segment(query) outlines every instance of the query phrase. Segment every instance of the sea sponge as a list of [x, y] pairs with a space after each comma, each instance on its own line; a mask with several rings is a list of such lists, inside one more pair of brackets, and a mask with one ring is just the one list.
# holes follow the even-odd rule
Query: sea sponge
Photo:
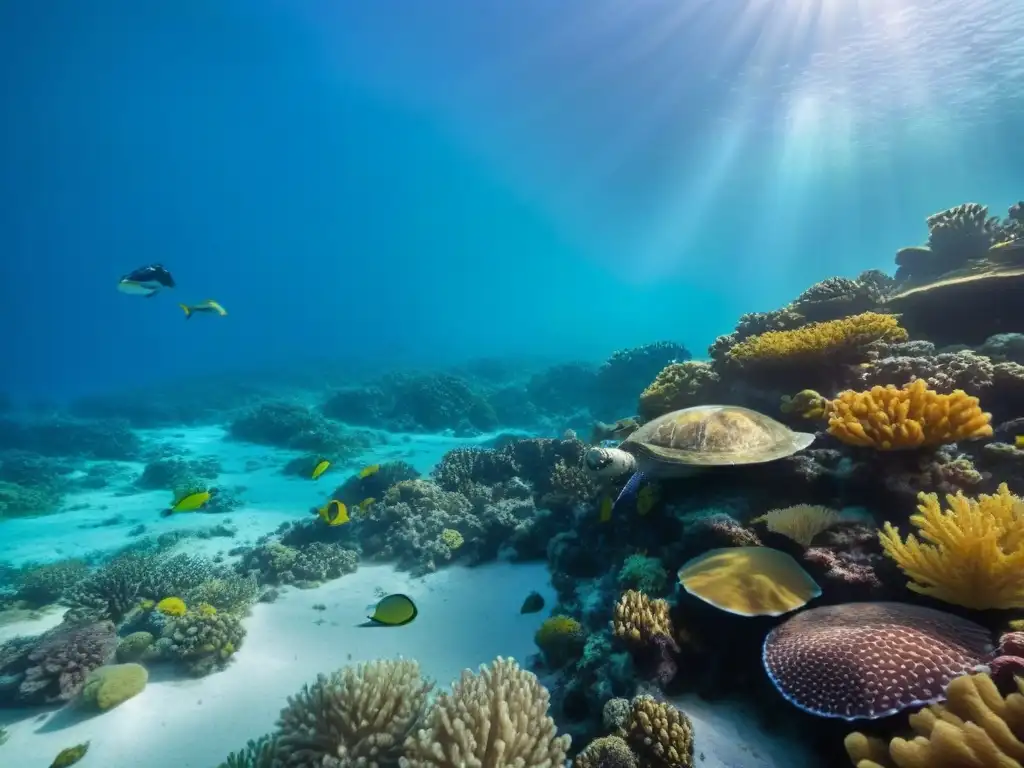
[[155, 610], [165, 615], [170, 616], [177, 617], [185, 615], [187, 608], [184, 602], [180, 597], [167, 597], [159, 601], [155, 606]]
[[649, 696], [644, 695], [633, 698], [630, 717], [626, 726], [626, 738], [629, 744], [644, 760], [644, 764], [656, 768], [691, 768], [693, 764], [693, 732], [689, 718], [681, 711], [666, 702], [660, 702]]
[[1024, 607], [1024, 582], [1020, 579], [1024, 565], [1024, 500], [1010, 493], [1004, 482], [994, 495], [981, 494], [975, 499], [969, 499], [960, 492], [945, 496], [949, 510], [942, 510], [936, 494], [919, 494], [918, 513], [909, 518], [927, 544], [923, 543], [913, 534], [902, 540], [898, 529], [887, 522], [879, 536], [885, 554], [892, 558], [910, 579], [909, 589], [953, 604], [980, 610], [993, 608], [1002, 609]]
[[572, 764], [573, 768], [639, 768], [639, 762], [636, 755], [622, 738], [618, 736], [607, 736], [592, 740], [575, 758]]
[[425, 713], [428, 695], [433, 686], [422, 678], [418, 664], [411, 660], [388, 660], [343, 668], [328, 677], [321, 674], [312, 686], [304, 686], [300, 693], [288, 699], [288, 705], [280, 714], [275, 764], [285, 768], [303, 768], [314, 765], [348, 765], [369, 768], [395, 765], [402, 753], [404, 743], [414, 732]]
[[586, 633], [579, 621], [571, 617], [563, 615], [556, 615], [544, 620], [535, 634], [535, 642], [540, 649], [548, 663], [553, 666], [558, 667], [581, 656], [586, 639]]
[[104, 711], [113, 708], [143, 691], [148, 680], [148, 672], [144, 667], [136, 663], [127, 663], [100, 667], [92, 671], [86, 679], [79, 698], [80, 705]]
[[750, 522], [763, 522], [769, 531], [783, 535], [807, 548], [816, 536], [840, 522], [842, 518], [839, 512], [823, 506], [803, 504], [772, 510], [757, 518]]
[[990, 658], [994, 649], [990, 633], [984, 627], [960, 617], [928, 608], [901, 603], [881, 602], [847, 604], [821, 607], [798, 613], [773, 629], [764, 642], [762, 660], [768, 676], [784, 698], [802, 710], [818, 716], [850, 720], [887, 717], [905, 709], [943, 699], [946, 685], [954, 678], [967, 673]]
[[980, 410], [978, 399], [958, 389], [947, 395], [928, 390], [926, 382], [919, 379], [901, 389], [889, 385], [885, 387], [877, 386], [866, 392], [845, 391], [829, 403], [828, 414], [829, 419], [828, 432], [846, 444], [883, 450], [911, 449], [926, 446], [935, 446], [992, 435], [991, 415]]
[[707, 403], [719, 382], [719, 377], [709, 363], [696, 361], [672, 362], [660, 372], [653, 381], [641, 394], [639, 399], [638, 412], [643, 419], [649, 420], [673, 411]]
[[672, 638], [674, 633], [669, 611], [669, 604], [664, 600], [652, 600], [641, 592], [633, 590], [625, 590], [614, 607], [613, 632], [616, 637], [631, 643], [647, 645], [657, 636]]
[[910, 726], [917, 735], [914, 739], [893, 738], [887, 750], [879, 749], [878, 739], [869, 739], [858, 733], [851, 733], [845, 740], [847, 751], [857, 768], [881, 768], [886, 765], [904, 768], [1017, 768], [1024, 764], [1024, 680], [1014, 679], [1018, 690], [1003, 698], [988, 674], [964, 675], [953, 680], [947, 688], [947, 704], [934, 705], [910, 716]]
[[711, 550], [687, 562], [678, 572], [679, 581], [688, 593], [724, 611], [744, 616], [778, 616], [802, 607], [821, 594], [821, 589], [810, 575], [789, 554], [765, 547], [729, 547]]
[[555, 723], [548, 713], [550, 696], [534, 674], [520, 668], [514, 660], [499, 657], [490, 666], [482, 666], [476, 674], [466, 670], [450, 691], [438, 696], [428, 714], [425, 728], [414, 734], [406, 743], [406, 756], [400, 759], [400, 768], [515, 768], [520, 765], [535, 768], [561, 768], [565, 763], [571, 739], [568, 735], [558, 737]]
[[730, 359], [746, 363], [799, 360], [812, 360], [846, 354], [860, 350], [874, 342], [899, 342], [907, 340], [909, 334], [898, 324], [898, 318], [893, 315], [867, 312], [836, 320], [810, 324], [791, 330], [771, 331], [750, 337], [732, 347], [727, 354]]
[[828, 400], [813, 389], [805, 389], [792, 396], [782, 396], [780, 406], [780, 412], [787, 414], [796, 414], [808, 419], [817, 419], [824, 418], [828, 412]]

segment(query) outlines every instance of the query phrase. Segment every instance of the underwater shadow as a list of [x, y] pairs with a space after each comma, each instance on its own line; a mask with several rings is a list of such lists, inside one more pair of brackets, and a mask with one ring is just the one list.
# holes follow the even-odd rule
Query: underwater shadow
[[38, 734], [55, 732], [72, 727], [102, 714], [102, 712], [85, 710], [72, 704], [68, 704], [57, 710], [38, 727], [33, 732]]

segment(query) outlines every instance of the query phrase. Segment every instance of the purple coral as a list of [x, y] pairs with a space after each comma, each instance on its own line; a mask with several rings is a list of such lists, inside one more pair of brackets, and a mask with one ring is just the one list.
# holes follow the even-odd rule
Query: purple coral
[[772, 682], [789, 702], [813, 715], [850, 720], [883, 718], [910, 707], [942, 700], [946, 686], [953, 678], [969, 672], [990, 658], [994, 649], [989, 631], [974, 622], [933, 609], [893, 602], [874, 602], [821, 607], [798, 614], [769, 632], [763, 647], [763, 663]]
[[62, 624], [35, 639], [21, 661], [24, 671], [16, 696], [17, 702], [29, 704], [68, 701], [80, 691], [89, 673], [110, 661], [116, 649], [117, 639], [115, 626], [109, 621], [81, 624]]

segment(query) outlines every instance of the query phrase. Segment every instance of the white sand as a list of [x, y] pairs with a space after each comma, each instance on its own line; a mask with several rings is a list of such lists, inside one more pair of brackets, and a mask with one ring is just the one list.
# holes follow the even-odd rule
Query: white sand
[[[544, 566], [497, 564], [474, 569], [456, 567], [416, 580], [385, 566], [371, 566], [314, 590], [290, 590], [276, 604], [258, 605], [246, 623], [249, 634], [234, 663], [225, 671], [197, 680], [168, 680], [157, 670], [144, 693], [112, 711], [84, 719], [72, 709], [46, 714], [47, 710], [0, 711], [0, 723], [8, 726], [11, 740], [0, 748], [0, 765], [13, 768], [44, 768], [62, 748], [88, 740], [92, 746], [81, 767], [126, 768], [212, 768], [231, 751], [270, 729], [289, 696], [318, 675], [345, 665], [380, 658], [417, 657], [425, 674], [446, 686], [465, 668], [485, 663], [500, 655], [524, 661], [535, 650], [531, 638], [546, 614], [520, 615], [519, 610], [526, 593], [536, 588], [551, 604], [553, 595]], [[355, 626], [363, 620], [376, 588], [407, 593], [416, 601], [421, 613], [413, 624], [396, 628], [363, 628]], [[311, 608], [319, 602], [328, 606], [324, 613]]]

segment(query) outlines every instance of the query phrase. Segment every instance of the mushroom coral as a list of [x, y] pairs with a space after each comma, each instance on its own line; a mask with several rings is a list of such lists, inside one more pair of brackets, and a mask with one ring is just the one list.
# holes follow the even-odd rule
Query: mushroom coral
[[1011, 493], [1004, 482], [993, 495], [980, 494], [976, 499], [967, 498], [961, 492], [945, 496], [949, 510], [942, 510], [936, 494], [919, 494], [918, 513], [909, 518], [926, 544], [911, 534], [903, 541], [897, 528], [886, 522], [879, 536], [884, 551], [910, 579], [908, 589], [957, 605], [978, 610], [1024, 608], [1024, 583], [1020, 576], [1024, 567], [1024, 500]]

